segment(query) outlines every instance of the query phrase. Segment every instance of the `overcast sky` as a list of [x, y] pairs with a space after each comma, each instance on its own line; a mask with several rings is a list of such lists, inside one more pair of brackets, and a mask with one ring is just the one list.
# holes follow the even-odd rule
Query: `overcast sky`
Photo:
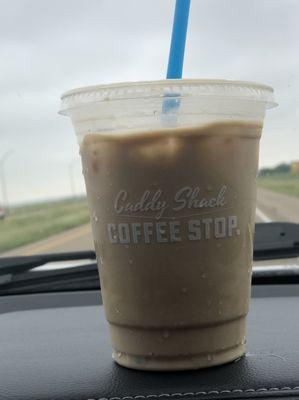
[[[0, 0], [0, 158], [7, 151], [13, 151], [5, 163], [9, 199], [11, 203], [70, 195], [71, 191], [68, 172], [69, 165], [73, 162], [76, 179], [76, 189], [78, 193], [84, 190], [76, 141], [69, 119], [57, 115], [60, 95], [66, 90], [81, 86], [114, 82], [159, 79], [164, 78], [166, 69], [173, 14], [174, 0]], [[274, 87], [279, 108], [268, 111], [261, 143], [260, 166], [269, 166], [299, 158], [299, 0], [191, 0], [190, 18], [185, 58], [184, 78], [218, 78], [248, 80], [269, 84]]]

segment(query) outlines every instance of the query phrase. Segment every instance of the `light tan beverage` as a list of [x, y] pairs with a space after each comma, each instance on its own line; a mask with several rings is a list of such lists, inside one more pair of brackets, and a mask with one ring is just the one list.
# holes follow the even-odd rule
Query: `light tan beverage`
[[245, 335], [245, 317], [248, 311], [250, 291], [252, 248], [252, 237], [254, 226], [258, 148], [261, 126], [253, 123], [227, 122], [207, 125], [200, 128], [174, 129], [142, 133], [111, 135], [91, 134], [86, 136], [81, 146], [81, 153], [89, 202], [92, 216], [93, 232], [100, 270], [102, 295], [110, 328], [115, 359], [118, 363], [135, 368], [160, 369], [178, 369], [209, 366], [233, 360], [244, 353]]
[[[230, 109], [236, 107], [236, 101], [216, 100], [205, 99], [198, 104], [199, 108], [204, 104], [204, 112], [198, 112], [199, 120], [193, 119], [194, 108], [190, 107], [189, 100], [180, 99], [179, 107], [186, 120], [177, 115], [178, 107], [167, 121], [162, 114], [149, 125], [146, 114], [141, 125], [139, 120], [140, 116], [124, 118], [130, 107], [120, 113], [117, 129], [109, 129], [107, 122], [108, 116], [105, 100], [101, 115], [100, 104], [90, 106], [90, 128], [86, 129], [84, 116], [86, 105], [78, 119], [72, 118], [79, 137], [83, 168], [92, 221], [93, 233], [99, 268], [104, 307], [110, 329], [114, 361], [130, 368], [153, 370], [173, 370], [202, 368], [229, 362], [241, 356], [245, 352], [246, 316], [249, 307], [258, 156], [265, 104], [259, 104], [260, 115], [251, 100], [239, 101], [239, 111], [233, 115]], [[213, 110], [213, 100], [220, 114], [217, 118], [208, 112], [209, 107]], [[99, 129], [97, 119], [108, 128]], [[122, 103], [110, 106], [117, 109]], [[252, 107], [257, 116], [252, 118]], [[133, 129], [128, 129], [133, 120]], [[191, 118], [194, 123], [186, 124]]]

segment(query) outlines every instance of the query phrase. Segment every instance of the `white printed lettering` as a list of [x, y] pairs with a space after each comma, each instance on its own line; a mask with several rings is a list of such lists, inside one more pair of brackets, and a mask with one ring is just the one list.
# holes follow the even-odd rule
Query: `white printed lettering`
[[190, 220], [188, 223], [188, 232], [189, 230], [188, 238], [190, 241], [199, 240], [201, 239], [200, 220], [196, 220], [196, 219], [194, 220]]
[[216, 197], [206, 198], [200, 196], [200, 188], [198, 187], [193, 188], [189, 187], [185, 187], [181, 189], [175, 194], [174, 199], [176, 206], [172, 207], [173, 211], [179, 211], [185, 208], [192, 209], [208, 208], [223, 207], [226, 203], [224, 195], [226, 191], [226, 187], [224, 184], [220, 189]]
[[170, 237], [170, 241], [173, 242], [179, 242], [182, 240], [180, 234], [180, 222], [178, 221], [173, 221], [169, 223]]
[[127, 197], [127, 192], [123, 190], [121, 190], [116, 196], [114, 204], [114, 208], [116, 213], [119, 214], [123, 212], [124, 208], [120, 203], [120, 201], [125, 201]]
[[164, 243], [168, 241], [167, 238], [168, 237], [162, 236], [166, 233], [165, 229], [167, 224], [165, 223], [167, 222], [157, 222], [156, 224], [156, 228], [157, 242], [160, 243]]
[[151, 222], [146, 222], [143, 224], [144, 238], [145, 243], [150, 243], [150, 237], [154, 236], [153, 235], [153, 223]]
[[110, 243], [116, 244], [118, 242], [117, 239], [116, 232], [116, 228], [115, 224], [111, 223], [109, 223], [107, 224], [108, 236]]
[[155, 192], [152, 195], [151, 192], [147, 190], [143, 193], [140, 199], [136, 202], [126, 202], [128, 195], [126, 191], [122, 190], [117, 194], [115, 200], [114, 204], [114, 208], [117, 214], [125, 213], [123, 212], [136, 213], [145, 212], [149, 211], [156, 212], [155, 219], [160, 219], [163, 215], [168, 206], [164, 200], [160, 200], [163, 192], [160, 189]]
[[206, 219], [202, 219], [202, 222], [204, 226], [204, 238], [206, 239], [210, 239], [211, 237], [211, 225], [213, 221], [211, 218], [204, 218]]
[[214, 228], [214, 234], [215, 238], [224, 238], [226, 235], [226, 221], [224, 217], [220, 217], [222, 218], [215, 218], [214, 223], [215, 227]]
[[118, 226], [118, 230], [119, 242], [122, 244], [126, 244], [130, 243], [130, 235], [128, 223], [120, 223]]
[[223, 185], [220, 190], [218, 194], [216, 203], [216, 207], [222, 207], [226, 204], [225, 197], [224, 197], [227, 187], [224, 185]]
[[174, 202], [180, 204], [177, 206], [173, 207], [174, 212], [175, 211], [178, 211], [183, 209], [185, 208], [187, 204], [187, 200], [183, 198], [181, 198], [184, 194], [186, 197], [190, 196], [190, 194], [192, 191], [191, 187], [184, 187], [178, 191], [175, 195], [174, 200]]
[[[107, 223], [107, 230], [109, 242], [113, 244], [128, 244], [132, 243], [136, 244], [165, 243], [176, 243], [185, 240], [194, 241], [205, 240], [222, 239], [240, 235], [240, 230], [237, 225], [237, 216], [226, 216], [228, 217], [205, 218], [194, 219], [187, 221], [171, 221], [167, 222], [163, 221], [155, 222], [129, 222], [116, 224], [112, 223]], [[182, 229], [182, 225], [186, 225], [186, 227]]]
[[138, 243], [138, 237], [142, 236], [141, 235], [141, 223], [132, 223], [132, 231], [133, 241], [134, 243]]

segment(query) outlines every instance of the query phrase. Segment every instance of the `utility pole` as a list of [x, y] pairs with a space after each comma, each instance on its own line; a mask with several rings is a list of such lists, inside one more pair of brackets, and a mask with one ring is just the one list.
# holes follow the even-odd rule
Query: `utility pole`
[[9, 150], [2, 155], [0, 159], [0, 179], [2, 196], [3, 206], [7, 213], [9, 212], [9, 202], [8, 198], [7, 187], [5, 171], [5, 163], [7, 159], [13, 152], [12, 150]]

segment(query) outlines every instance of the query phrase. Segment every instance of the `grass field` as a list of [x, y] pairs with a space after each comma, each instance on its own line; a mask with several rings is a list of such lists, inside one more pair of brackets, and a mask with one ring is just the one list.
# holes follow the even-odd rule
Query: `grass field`
[[0, 253], [27, 244], [34, 242], [52, 235], [83, 224], [89, 222], [89, 216], [86, 199], [77, 199], [75, 200], [65, 200], [26, 206], [12, 208], [9, 215], [4, 219], [0, 221]]
[[[89, 222], [89, 215], [85, 197], [80, 199], [66, 200], [24, 206], [20, 207], [12, 208], [9, 215], [4, 219], [0, 221], [0, 253], [43, 239], [55, 234]], [[267, 189], [295, 197], [299, 197], [299, 176], [288, 173], [281, 173], [260, 177], [258, 179], [258, 186]]]
[[267, 189], [284, 194], [295, 197], [299, 197], [299, 175], [295, 175], [290, 173], [279, 173], [271, 175], [260, 177], [258, 179], [258, 186]]

